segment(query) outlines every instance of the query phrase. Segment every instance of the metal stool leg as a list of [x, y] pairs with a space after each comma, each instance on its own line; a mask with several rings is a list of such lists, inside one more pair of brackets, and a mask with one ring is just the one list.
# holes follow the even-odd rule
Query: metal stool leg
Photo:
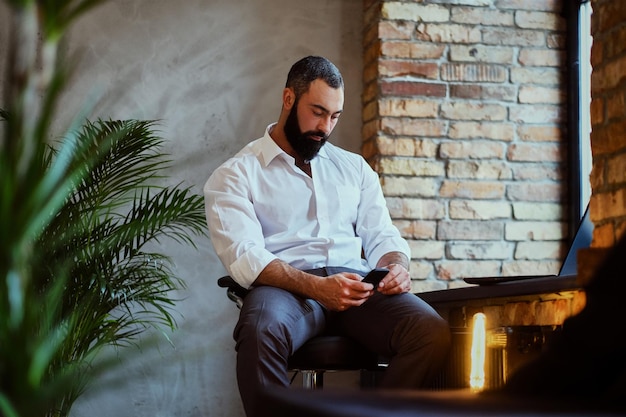
[[321, 389], [323, 386], [323, 371], [307, 370], [301, 370], [302, 376], [302, 382], [303, 388], [308, 389]]

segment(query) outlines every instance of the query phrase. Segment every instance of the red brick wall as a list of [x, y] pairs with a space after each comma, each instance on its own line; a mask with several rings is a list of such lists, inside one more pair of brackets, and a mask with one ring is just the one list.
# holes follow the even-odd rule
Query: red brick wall
[[567, 148], [565, 141], [566, 112], [565, 35], [566, 23], [560, 14], [562, 6], [561, 0], [466, 0], [462, 2], [435, 0], [409, 1], [364, 0], [364, 29], [363, 154], [378, 171], [394, 222], [411, 244], [413, 256], [411, 270], [415, 292], [466, 285], [461, 278], [469, 276], [556, 273], [565, 254], [567, 236], [566, 177]]
[[626, 228], [626, 2], [611, 0], [592, 0], [593, 12], [591, 25], [594, 41], [592, 49], [592, 103], [591, 108], [593, 169], [591, 174], [592, 192], [590, 204], [590, 215], [595, 226], [592, 247], [603, 248], [612, 246], [619, 237], [623, 235]]

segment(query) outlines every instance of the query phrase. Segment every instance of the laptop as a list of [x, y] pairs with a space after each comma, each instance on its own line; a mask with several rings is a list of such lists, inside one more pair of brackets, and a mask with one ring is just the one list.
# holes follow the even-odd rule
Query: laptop
[[579, 250], [590, 246], [594, 226], [589, 217], [589, 207], [587, 206], [585, 213], [579, 224], [573, 241], [569, 249], [566, 257], [557, 275], [528, 275], [506, 276], [470, 277], [464, 279], [465, 283], [481, 285], [491, 285], [505, 282], [541, 278], [576, 276], [577, 272], [577, 254]]

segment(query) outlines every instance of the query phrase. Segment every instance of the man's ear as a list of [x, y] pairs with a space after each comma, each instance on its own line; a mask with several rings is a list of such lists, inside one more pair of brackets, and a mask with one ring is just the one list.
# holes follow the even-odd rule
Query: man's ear
[[295, 94], [292, 88], [286, 87], [283, 91], [283, 105], [285, 109], [290, 110], [294, 104], [295, 102]]

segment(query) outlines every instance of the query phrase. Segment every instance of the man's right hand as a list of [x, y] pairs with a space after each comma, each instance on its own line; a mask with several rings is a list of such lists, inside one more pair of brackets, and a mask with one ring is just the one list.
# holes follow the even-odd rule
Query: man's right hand
[[359, 274], [345, 272], [324, 277], [316, 277], [320, 279], [317, 284], [316, 293], [313, 298], [330, 310], [335, 311], [344, 311], [351, 307], [359, 306], [365, 302], [374, 292], [372, 284], [361, 282], [362, 278]]

